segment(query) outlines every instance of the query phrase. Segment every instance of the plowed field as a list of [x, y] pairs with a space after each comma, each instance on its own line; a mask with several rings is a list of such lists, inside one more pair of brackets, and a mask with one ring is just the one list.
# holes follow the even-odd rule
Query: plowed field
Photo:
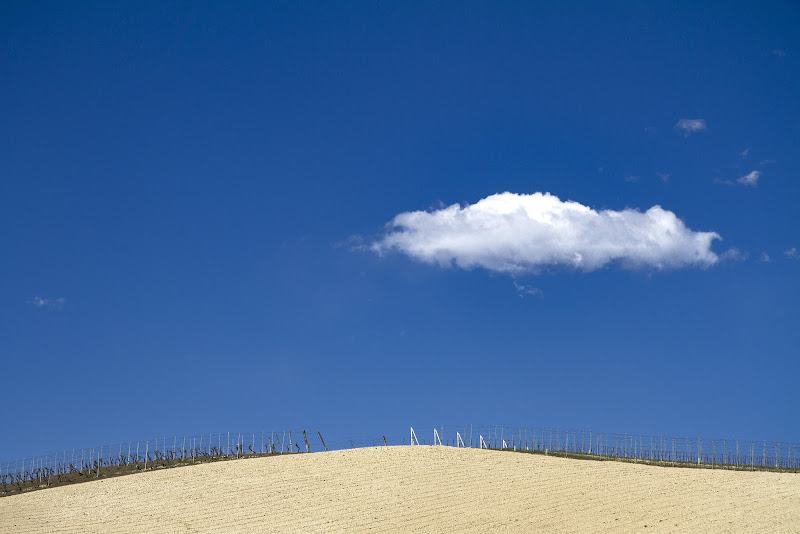
[[18, 533], [85, 532], [110, 533], [139, 532], [517, 532], [800, 532], [800, 475], [656, 467], [614, 462], [585, 461], [516, 453], [444, 447], [403, 447], [363, 449], [227, 461], [148, 472], [0, 498], [0, 532]]

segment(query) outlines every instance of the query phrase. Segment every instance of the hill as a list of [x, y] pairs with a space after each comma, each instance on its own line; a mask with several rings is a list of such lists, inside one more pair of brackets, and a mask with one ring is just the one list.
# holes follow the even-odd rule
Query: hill
[[28, 533], [51, 532], [428, 532], [603, 532], [608, 530], [638, 532], [800, 532], [800, 476], [789, 473], [739, 472], [698, 469], [665, 468], [617, 462], [588, 461], [487, 450], [421, 446], [399, 446], [245, 459], [154, 471], [0, 498], [0, 532]]

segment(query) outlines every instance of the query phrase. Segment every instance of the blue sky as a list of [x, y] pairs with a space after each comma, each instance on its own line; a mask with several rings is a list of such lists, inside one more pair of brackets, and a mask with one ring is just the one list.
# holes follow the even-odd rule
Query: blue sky
[[[77, 3], [19, 3], [0, 7], [0, 251], [0, 344], [4, 395], [0, 457], [9, 458], [113, 441], [186, 433], [304, 426], [344, 435], [404, 433], [409, 425], [464, 424], [557, 425], [606, 431], [800, 441], [797, 397], [800, 277], [800, 185], [800, 6], [796, 3], [503, 3], [374, 3]], [[482, 210], [494, 200], [505, 199], [503, 210]]]

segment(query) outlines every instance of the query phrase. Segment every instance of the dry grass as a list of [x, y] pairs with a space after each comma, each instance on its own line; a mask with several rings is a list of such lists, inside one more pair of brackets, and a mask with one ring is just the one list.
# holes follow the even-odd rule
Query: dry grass
[[0, 498], [0, 532], [30, 533], [49, 532], [445, 532], [604, 532], [610, 530], [636, 532], [800, 532], [800, 475], [665, 468], [614, 462], [587, 461], [485, 450], [422, 446], [377, 448], [248, 459], [161, 470]]

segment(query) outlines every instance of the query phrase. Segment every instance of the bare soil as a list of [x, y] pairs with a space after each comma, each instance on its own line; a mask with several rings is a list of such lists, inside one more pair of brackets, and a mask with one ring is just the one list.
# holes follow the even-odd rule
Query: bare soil
[[152, 471], [0, 498], [0, 533], [96, 532], [101, 533], [158, 532], [497, 532], [800, 532], [800, 474], [668, 468], [617, 462], [586, 461], [548, 456], [450, 447], [402, 446], [247, 459]]

